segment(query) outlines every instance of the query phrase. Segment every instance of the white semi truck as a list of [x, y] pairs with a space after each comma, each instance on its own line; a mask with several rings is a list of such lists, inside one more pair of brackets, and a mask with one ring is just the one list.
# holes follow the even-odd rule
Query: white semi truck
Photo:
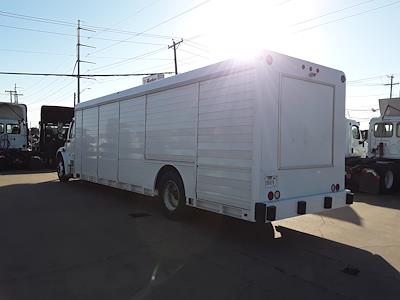
[[346, 185], [356, 190], [373, 193], [390, 193], [394, 192], [398, 189], [400, 181], [400, 98], [393, 98], [391, 99], [380, 99], [379, 101], [381, 116], [370, 120], [368, 135], [368, 151], [367, 158], [362, 158], [350, 160], [346, 160]]
[[28, 137], [27, 114], [27, 108], [25, 104], [17, 104], [5, 102], [0, 102], [0, 165], [19, 164], [28, 165], [30, 160], [31, 152], [28, 146]]
[[74, 121], [70, 128], [67, 142], [58, 152], [58, 176], [61, 181], [77, 178], [130, 191], [159, 197], [168, 216], [174, 217], [182, 213], [185, 207], [189, 206], [263, 224], [272, 221], [345, 206], [353, 202], [353, 195], [344, 187], [345, 109], [345, 76], [342, 72], [313, 63], [272, 52], [265, 51], [252, 60], [229, 60], [158, 81], [78, 104], [75, 109]]
[[345, 156], [346, 160], [357, 158], [365, 158], [367, 155], [367, 147], [368, 143], [362, 136], [360, 128], [360, 123], [355, 120], [350, 119], [346, 118], [345, 121], [346, 139], [345, 146], [346, 144], [345, 152]]

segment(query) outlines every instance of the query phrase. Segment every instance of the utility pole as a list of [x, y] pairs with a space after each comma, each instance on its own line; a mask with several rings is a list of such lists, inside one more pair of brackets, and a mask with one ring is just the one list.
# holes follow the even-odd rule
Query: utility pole
[[80, 102], [80, 28], [81, 30], [80, 24], [80, 20], [78, 20], [77, 35], [77, 100], [79, 104]]
[[394, 76], [393, 75], [389, 76], [390, 80], [391, 80], [390, 83], [391, 84], [383, 84], [386, 86], [390, 86], [390, 100], [392, 97], [392, 93], [393, 85], [398, 85], [400, 84], [399, 82], [395, 83], [393, 83]]
[[17, 104], [18, 104], [18, 96], [23, 96], [23, 94], [18, 94], [17, 91], [17, 87], [15, 83], [14, 90], [14, 103]]
[[183, 40], [182, 38], [179, 42], [175, 42], [175, 41], [176, 40], [172, 39], [173, 44], [168, 46], [168, 49], [173, 48], [174, 52], [174, 56], [175, 70], [175, 74], [178, 74], [177, 61], [176, 50], [179, 45], [180, 44], [184, 41]]
[[92, 62], [84, 61], [80, 60], [80, 47], [82, 46], [92, 48], [96, 48], [91, 46], [85, 45], [80, 43], [80, 31], [82, 30], [94, 32], [96, 31], [92, 30], [91, 30], [83, 28], [80, 25], [80, 20], [78, 20], [77, 29], [77, 58], [76, 62], [77, 68], [77, 94], [76, 92], [77, 98], [77, 103], [80, 103], [80, 77], [81, 79], [80, 72], [80, 64], [81, 62], [88, 63], [94, 63]]
[[5, 90], [6, 93], [9, 93], [10, 97], [10, 103], [13, 103], [12, 97], [14, 93], [14, 91], [12, 90]]
[[[19, 94], [17, 91], [17, 87], [15, 83], [14, 88], [14, 90], [7, 90], [4, 92], [9, 93], [10, 97], [10, 103], [13, 103], [18, 104], [18, 96], [23, 96], [23, 94]], [[14, 100], [13, 102], [13, 98], [14, 96]]]

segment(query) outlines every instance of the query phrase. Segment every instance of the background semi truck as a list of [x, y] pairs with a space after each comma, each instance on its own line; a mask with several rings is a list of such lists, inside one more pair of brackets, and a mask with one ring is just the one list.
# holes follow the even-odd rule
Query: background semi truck
[[345, 120], [346, 140], [345, 144], [346, 146], [345, 155], [346, 161], [354, 159], [363, 158], [367, 157], [368, 142], [364, 138], [360, 129], [360, 123], [354, 120], [346, 118]]
[[368, 135], [368, 149], [367, 158], [358, 157], [354, 159], [346, 160], [346, 184], [349, 188], [366, 192], [375, 193], [391, 193], [398, 190], [400, 181], [400, 98], [393, 98], [391, 99], [380, 99], [379, 101], [381, 116], [370, 120]]
[[342, 72], [316, 64], [268, 51], [251, 60], [229, 60], [165, 79], [78, 104], [75, 109], [75, 119], [70, 128], [67, 142], [58, 152], [58, 174], [60, 181], [76, 178], [148, 195], [159, 196], [167, 215], [173, 217], [182, 213], [186, 205], [254, 222], [262, 223], [345, 206], [353, 202], [352, 194], [344, 189], [345, 107], [345, 76]]
[[41, 111], [40, 132], [37, 150], [39, 155], [45, 164], [55, 167], [57, 150], [65, 143], [69, 126], [72, 121], [74, 113], [74, 108], [70, 107], [54, 106], [42, 106]]
[[0, 165], [5, 166], [3, 165], [17, 164], [28, 165], [30, 160], [31, 152], [28, 146], [28, 137], [27, 114], [27, 107], [23, 104], [18, 104], [2, 102], [0, 104]]

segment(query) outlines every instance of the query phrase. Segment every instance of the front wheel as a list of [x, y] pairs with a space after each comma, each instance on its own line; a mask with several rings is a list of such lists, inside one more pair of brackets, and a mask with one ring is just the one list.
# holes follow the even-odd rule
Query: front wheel
[[182, 180], [180, 176], [175, 172], [167, 172], [162, 178], [160, 193], [160, 196], [162, 203], [164, 211], [167, 217], [171, 219], [176, 219], [182, 215], [186, 206], [186, 200], [184, 188]]
[[66, 182], [70, 179], [69, 178], [66, 174], [65, 166], [64, 161], [62, 157], [58, 157], [57, 162], [57, 173], [58, 177], [61, 182]]

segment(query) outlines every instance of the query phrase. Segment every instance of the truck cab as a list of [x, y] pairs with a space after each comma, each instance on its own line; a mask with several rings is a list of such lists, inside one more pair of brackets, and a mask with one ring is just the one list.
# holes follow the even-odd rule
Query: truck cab
[[67, 138], [69, 127], [73, 117], [74, 112], [74, 108], [70, 107], [54, 106], [42, 106], [41, 111], [40, 131], [39, 148], [40, 155], [43, 160], [50, 166], [55, 166], [56, 158], [56, 153], [59, 148], [64, 145]]
[[367, 142], [364, 140], [360, 130], [360, 123], [354, 120], [346, 118], [345, 123], [346, 121], [346, 144], [345, 157], [347, 158], [356, 157], [361, 158], [365, 158], [367, 154]]
[[392, 193], [398, 190], [400, 183], [400, 98], [394, 98], [390, 99], [380, 99], [379, 102], [381, 116], [371, 119], [368, 132], [368, 158], [352, 159], [346, 158], [346, 185], [354, 190], [358, 190], [371, 193]]
[[27, 109], [25, 104], [0, 103], [0, 158], [4, 164], [20, 163], [25, 164], [29, 163], [30, 157], [30, 153], [28, 145]]
[[67, 181], [71, 177], [74, 172], [74, 163], [75, 129], [75, 120], [73, 117], [69, 124], [69, 128], [68, 128], [64, 146], [58, 148], [56, 154], [57, 170], [58, 176], [61, 181]]
[[383, 117], [375, 118], [371, 119], [369, 129], [369, 139], [368, 156], [372, 157], [376, 157], [382, 159], [393, 159], [400, 160], [400, 116], [391, 116], [389, 117]]

